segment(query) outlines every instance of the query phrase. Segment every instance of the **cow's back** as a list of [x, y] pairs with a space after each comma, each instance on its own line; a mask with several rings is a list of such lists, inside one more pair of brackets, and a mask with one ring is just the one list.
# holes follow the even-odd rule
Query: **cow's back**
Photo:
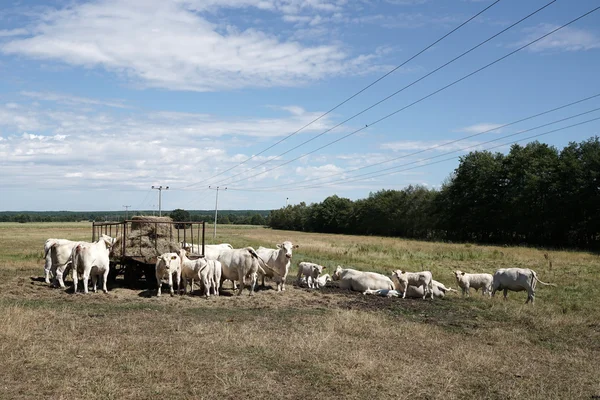
[[508, 268], [497, 270], [493, 276], [493, 287], [498, 290], [507, 289], [514, 291], [518, 291], [527, 290], [531, 287], [533, 274], [532, 270], [524, 268]]

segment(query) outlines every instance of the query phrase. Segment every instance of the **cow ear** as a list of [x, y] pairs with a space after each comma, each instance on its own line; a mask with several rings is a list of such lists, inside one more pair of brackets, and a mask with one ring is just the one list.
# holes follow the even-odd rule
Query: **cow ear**
[[281, 248], [282, 247], [281, 244], [277, 244], [276, 246], [277, 248]]
[[460, 274], [464, 276], [465, 274], [465, 272], [463, 272]]
[[326, 269], [328, 267], [324, 266], [323, 265], [322, 269]]
[[294, 245], [294, 248], [299, 248], [299, 245]]

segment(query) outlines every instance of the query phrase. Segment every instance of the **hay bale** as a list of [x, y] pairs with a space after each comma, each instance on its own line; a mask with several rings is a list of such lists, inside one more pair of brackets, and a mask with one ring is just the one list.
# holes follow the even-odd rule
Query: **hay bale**
[[[172, 219], [169, 217], [133, 216], [132, 222], [128, 231], [125, 246], [125, 255], [129, 257], [134, 257], [141, 258], [147, 263], [154, 263], [157, 256], [167, 252], [176, 252], [180, 250], [180, 245], [171, 239], [173, 231]], [[123, 256], [123, 237], [119, 236], [112, 248], [110, 257], [119, 258]]]

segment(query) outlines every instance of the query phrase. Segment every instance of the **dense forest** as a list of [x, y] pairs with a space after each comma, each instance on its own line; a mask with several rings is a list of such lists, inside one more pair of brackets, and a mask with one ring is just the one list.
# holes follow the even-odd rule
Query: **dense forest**
[[354, 201], [333, 195], [319, 203], [307, 205], [303, 203], [273, 211], [268, 221], [271, 228], [316, 232], [394, 236], [419, 239], [504, 244], [523, 244], [543, 246], [600, 249], [600, 143], [597, 136], [581, 143], [571, 143], [560, 151], [543, 143], [533, 142], [525, 146], [513, 145], [508, 154], [477, 151], [461, 157], [459, 165], [439, 191], [419, 186], [410, 186], [402, 190], [383, 190], [370, 194], [368, 198]]
[[[65, 222], [88, 221], [121, 221], [126, 219], [126, 211], [105, 211], [83, 212], [57, 211], [30, 212], [26, 211], [22, 212], [6, 212], [0, 212], [0, 222], [18, 222], [22, 223], [31, 222]], [[264, 225], [270, 212], [269, 210], [221, 210], [218, 215], [218, 222], [225, 224], [241, 224]], [[175, 221], [199, 221], [214, 222], [214, 210], [184, 210], [178, 209], [170, 212], [166, 211], [162, 214], [167, 216], [172, 214]], [[127, 214], [129, 219], [134, 215], [159, 215], [156, 211], [149, 210], [141, 211], [130, 211]]]

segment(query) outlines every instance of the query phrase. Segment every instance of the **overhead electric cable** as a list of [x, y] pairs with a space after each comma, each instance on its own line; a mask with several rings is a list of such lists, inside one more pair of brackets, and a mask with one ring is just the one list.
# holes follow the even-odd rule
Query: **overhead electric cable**
[[[337, 109], [393, 73], [405, 65], [449, 36], [482, 14], [501, 1], [502, 0], [497, 0], [468, 19], [435, 41], [397, 66], [343, 101], [295, 131], [276, 142], [274, 144], [255, 154], [241, 162], [221, 172], [206, 179], [205, 181], [211, 180], [242, 165], [267, 151], [293, 136]], [[196, 185], [198, 183], [194, 183], [184, 187], [185, 188]]]
[[[473, 134], [457, 139], [442, 143], [404, 155], [356, 168], [317, 178], [312, 178], [301, 181], [292, 182], [259, 188], [252, 188], [255, 189], [263, 189], [278, 188], [295, 185], [310, 181], [321, 180], [354, 172], [365, 169], [403, 159], [411, 157], [425, 152], [443, 147], [492, 132], [529, 120], [590, 100], [595, 98], [600, 97], [600, 93], [594, 95], [548, 110], [514, 121], [501, 125]], [[535, 129], [547, 126], [550, 124], [543, 124]], [[552, 124], [566, 120], [564, 119], [549, 123]]]
[[541, 40], [577, 21], [598, 10], [600, 6], [560, 26], [532, 41], [524, 45], [472, 72], [433, 92], [408, 105], [401, 108], [365, 126], [313, 150], [277, 166], [244, 178], [233, 181], [228, 181], [225, 185], [231, 185], [274, 170], [298, 160], [334, 144], [346, 138], [362, 131], [382, 121], [387, 119], [396, 114], [411, 107], [432, 96], [476, 74], [501, 61]]

